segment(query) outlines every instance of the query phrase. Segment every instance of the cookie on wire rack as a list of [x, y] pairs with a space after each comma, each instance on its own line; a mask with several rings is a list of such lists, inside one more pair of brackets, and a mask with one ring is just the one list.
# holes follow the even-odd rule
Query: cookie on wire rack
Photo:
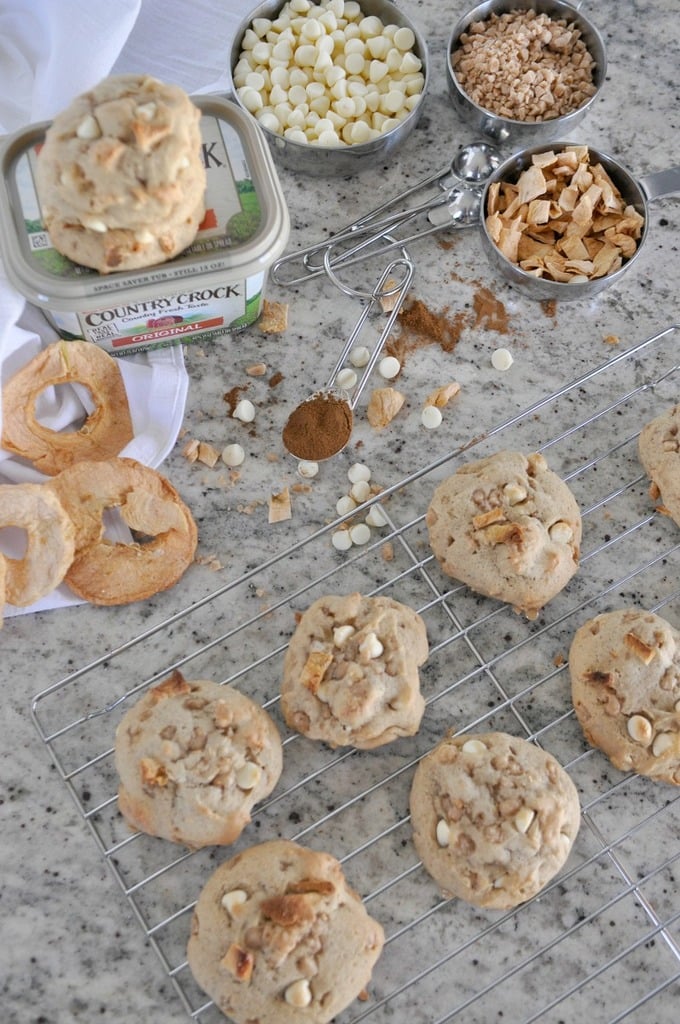
[[558, 873], [569, 855], [580, 825], [580, 805], [575, 785], [554, 756], [528, 741], [499, 731], [446, 737], [421, 760], [415, 774], [409, 799], [414, 844], [425, 868], [446, 896], [454, 896], [481, 908], [510, 909], [536, 895]]
[[420, 689], [419, 668], [427, 658], [429, 651], [425, 625], [421, 617], [410, 607], [385, 596], [367, 597], [354, 593], [349, 595], [328, 595], [317, 600], [302, 614], [286, 652], [281, 687], [281, 710], [288, 725], [310, 738], [321, 740], [333, 747], [350, 746], [362, 749], [372, 749], [404, 736], [414, 735], [420, 726], [425, 704]]
[[615, 766], [624, 771], [633, 771], [656, 780], [680, 785], [680, 633], [660, 615], [635, 608], [625, 608], [598, 615], [584, 623], [575, 634], [570, 648], [569, 661], [574, 709], [588, 743], [603, 751]]
[[262, 707], [232, 687], [207, 680], [188, 681], [176, 670], [163, 682], [150, 690], [123, 716], [115, 735], [115, 761], [120, 781], [117, 803], [123, 816], [134, 829], [194, 848], [234, 843], [250, 820], [252, 807], [274, 789], [282, 771], [282, 745], [275, 723]]
[[680, 525], [680, 404], [677, 404], [647, 423], [641, 431], [638, 443], [639, 458], [651, 482], [650, 493], [654, 500], [661, 498], [662, 504], [660, 510], [672, 518], [675, 523]]
[[542, 454], [501, 451], [494, 455], [463, 465], [436, 488], [426, 514], [431, 548], [443, 571], [479, 593], [508, 603], [531, 619], [536, 618], [542, 607], [563, 589], [578, 569], [582, 528], [580, 511], [570, 488], [550, 469]]
[[287, 840], [272, 840], [251, 847], [219, 866], [206, 883], [195, 905], [187, 951], [189, 965], [197, 983], [236, 1024], [256, 1021], [260, 1024], [325, 1024], [363, 993], [384, 945], [383, 928], [367, 912], [358, 894], [348, 885], [339, 862], [329, 854], [311, 850]]

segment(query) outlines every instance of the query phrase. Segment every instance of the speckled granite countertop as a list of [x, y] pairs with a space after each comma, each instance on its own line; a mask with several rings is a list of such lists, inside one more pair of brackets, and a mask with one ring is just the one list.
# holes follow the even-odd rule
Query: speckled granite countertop
[[[191, 383], [183, 434], [221, 446], [238, 440], [247, 453], [239, 474], [186, 462], [180, 441], [163, 468], [196, 514], [200, 559], [173, 590], [149, 602], [117, 609], [82, 607], [9, 619], [2, 630], [2, 933], [0, 1001], [3, 1024], [71, 1024], [77, 1022], [180, 1024], [189, 1017], [151, 945], [158, 942], [195, 1015], [202, 1002], [182, 970], [189, 907], [209, 869], [227, 853], [210, 851], [165, 869], [179, 853], [159, 841], [131, 844], [108, 802], [115, 787], [108, 756], [73, 780], [75, 804], [31, 721], [32, 696], [147, 631], [149, 637], [66, 687], [73, 715], [101, 707], [137, 682], [208, 645], [191, 668], [237, 681], [264, 702], [276, 697], [277, 657], [248, 672], [247, 665], [284, 642], [308, 594], [286, 601], [315, 572], [335, 572], [341, 559], [325, 535], [260, 572], [257, 566], [332, 521], [352, 462], [366, 462], [380, 487], [390, 486], [603, 363], [613, 368], [594, 379], [595, 402], [642, 385], [665, 370], [678, 347], [677, 333], [615, 367], [620, 353], [680, 321], [678, 297], [680, 206], [673, 198], [651, 206], [649, 240], [632, 273], [593, 300], [552, 306], [528, 299], [499, 280], [486, 263], [476, 229], [415, 243], [413, 294], [438, 320], [441, 336], [403, 344], [399, 387], [408, 400], [390, 428], [375, 433], [360, 415], [349, 449], [305, 483], [281, 446], [280, 431], [293, 404], [325, 379], [361, 308], [324, 280], [291, 290], [272, 287], [270, 297], [290, 304], [287, 332], [265, 336], [256, 326], [237, 337], [185, 350]], [[588, 558], [581, 583], [533, 626], [504, 610], [479, 626], [480, 606], [463, 592], [453, 602], [460, 623], [475, 623], [475, 642], [459, 651], [465, 628], [453, 630], [439, 606], [426, 613], [435, 654], [424, 676], [429, 704], [421, 736], [383, 753], [342, 758], [302, 741], [289, 743], [280, 799], [263, 810], [242, 840], [287, 835], [343, 856], [349, 877], [391, 936], [366, 1003], [356, 1004], [341, 1020], [494, 1021], [676, 1021], [680, 987], [679, 802], [673, 788], [614, 773], [601, 755], [587, 749], [570, 713], [563, 657], [574, 622], [558, 623], [602, 588], [615, 587], [613, 599], [664, 605], [667, 617], [680, 627], [676, 560], [669, 553], [655, 570], [620, 585], [621, 556]], [[586, 819], [563, 879], [541, 900], [505, 917], [454, 904], [441, 906], [411, 847], [406, 818], [413, 763], [449, 726], [469, 728], [476, 721], [538, 737], [567, 765], [578, 786]], [[604, 93], [575, 137], [617, 157], [637, 175], [678, 164], [680, 25], [676, 0], [595, 0], [587, 6], [608, 47], [609, 69]], [[464, 7], [436, 0], [403, 0], [429, 41], [434, 74], [421, 122], [393, 163], [352, 179], [311, 181], [280, 171], [292, 221], [291, 246], [307, 245], [445, 163], [472, 135], [448, 106], [444, 65], [448, 26]], [[242, 6], [230, 0], [200, 13], [201, 36], [175, 4], [147, 4], [118, 69], [153, 71], [192, 89], [215, 78]], [[589, 414], [590, 386], [583, 385], [548, 407], [489, 441], [548, 445], [563, 474], [629, 435], [645, 416], [647, 399], [572, 435], [568, 428]], [[115, 713], [86, 721], [59, 749], [66, 768], [109, 748]], [[429, 390], [452, 379], [462, 387], [438, 431], [424, 431], [418, 412]], [[344, 570], [333, 586], [382, 586], [381, 547], [365, 566]], [[151, 932], [145, 937], [97, 842], [130, 885], [158, 870], [160, 877], [132, 894]], [[629, 521], [613, 500], [583, 551], [606, 550], [611, 534]], [[292, 497], [292, 519], [270, 526], [267, 500], [288, 486]], [[247, 394], [258, 410], [253, 424], [236, 423], [228, 414], [234, 394]], [[399, 514], [423, 516], [428, 481], [413, 486]], [[575, 491], [594, 509], [607, 468], [596, 485], [579, 470]], [[499, 697], [495, 667], [510, 652], [514, 681]], [[411, 577], [393, 591], [422, 608], [429, 603]], [[174, 623], [158, 625], [224, 586], [228, 592]], [[493, 369], [490, 356], [499, 346], [511, 350], [515, 362], [505, 374]], [[643, 481], [629, 491], [640, 521], [649, 510]], [[49, 728], [59, 728], [61, 705], [47, 701], [39, 708]], [[408, 534], [411, 558], [427, 556], [417, 524]], [[651, 409], [677, 398], [677, 383], [648, 400]], [[233, 620], [253, 615], [257, 624], [228, 639]], [[244, 370], [258, 361], [267, 364], [264, 377], [249, 377]], [[667, 521], [653, 543], [674, 546]], [[91, 831], [80, 810], [100, 806]], [[485, 643], [482, 672], [467, 664]], [[153, 68], [142, 62], [153, 37]]]

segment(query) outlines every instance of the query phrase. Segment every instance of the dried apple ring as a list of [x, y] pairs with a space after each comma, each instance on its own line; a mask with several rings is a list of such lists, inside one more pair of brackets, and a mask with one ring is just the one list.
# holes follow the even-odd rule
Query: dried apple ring
[[[76, 340], [55, 342], [41, 351], [10, 379], [3, 389], [3, 414], [2, 447], [31, 461], [38, 470], [52, 476], [82, 459], [102, 459], [118, 454], [134, 436], [128, 400], [120, 368], [116, 360], [94, 343]], [[89, 388], [95, 407], [78, 430], [56, 431], [38, 422], [35, 409], [38, 397], [48, 387], [66, 383], [80, 383]]]
[[[197, 542], [197, 528], [191, 513], [169, 481], [155, 470], [129, 458], [112, 458], [107, 460], [79, 462], [63, 471], [45, 486], [54, 489], [74, 523], [76, 534], [76, 549], [73, 561], [64, 579], [77, 596], [98, 605], [118, 605], [145, 599], [174, 585], [193, 560]], [[145, 537], [128, 543], [113, 542], [105, 537], [104, 511], [116, 508], [121, 518], [134, 534]]]
[[0, 554], [0, 561], [4, 562], [5, 601], [19, 607], [26, 607], [48, 594], [62, 581], [74, 555], [75, 545], [75, 528], [57, 494], [42, 484], [21, 483], [0, 485], [0, 527], [17, 527], [25, 531], [27, 539], [26, 548], [22, 558], [13, 558]]

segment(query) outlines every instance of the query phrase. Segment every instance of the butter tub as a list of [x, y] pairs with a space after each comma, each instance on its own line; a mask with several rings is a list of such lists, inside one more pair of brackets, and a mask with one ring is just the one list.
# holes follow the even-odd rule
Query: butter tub
[[114, 356], [176, 344], [207, 340], [240, 331], [256, 321], [262, 310], [270, 267], [286, 248], [291, 230], [287, 207], [268, 147], [259, 129], [234, 102], [215, 95], [191, 97], [200, 110], [203, 158], [207, 173], [206, 214], [194, 243], [171, 261], [136, 270], [104, 274], [74, 263], [54, 249], [44, 228], [34, 181], [35, 163], [48, 123], [30, 125], [0, 142], [0, 250], [9, 282], [29, 301], [40, 308], [64, 340], [80, 338], [96, 343]]

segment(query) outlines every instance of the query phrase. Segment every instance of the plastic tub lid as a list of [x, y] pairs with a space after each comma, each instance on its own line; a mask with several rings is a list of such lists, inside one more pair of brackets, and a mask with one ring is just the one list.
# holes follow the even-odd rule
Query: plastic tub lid
[[177, 281], [185, 288], [188, 280], [216, 276], [236, 282], [267, 270], [287, 246], [290, 230], [289, 215], [271, 155], [261, 131], [234, 102], [214, 94], [191, 97], [202, 113], [201, 124], [204, 160], [207, 172], [206, 215], [193, 244], [172, 260], [140, 269], [102, 274], [73, 262], [53, 248], [42, 223], [40, 207], [34, 183], [35, 160], [49, 122], [29, 126], [3, 139], [0, 145], [0, 248], [9, 282], [32, 303], [50, 309], [75, 312], [90, 309], [106, 295], [122, 295], [127, 299], [167, 295]]

